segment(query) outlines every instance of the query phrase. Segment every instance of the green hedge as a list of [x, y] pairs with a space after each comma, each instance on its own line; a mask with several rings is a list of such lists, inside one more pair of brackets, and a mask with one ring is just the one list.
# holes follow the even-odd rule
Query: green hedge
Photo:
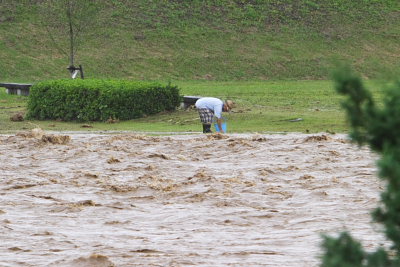
[[149, 115], [164, 111], [174, 110], [181, 103], [181, 99], [178, 87], [169, 85], [163, 86], [157, 83], [131, 81], [117, 80], [103, 80], [87, 79], [83, 80], [79, 79], [75, 80], [67, 79], [69, 80], [51, 80], [38, 83], [31, 87], [29, 96], [27, 118], [43, 120], [50, 119], [60, 119], [66, 121], [104, 121], [110, 118], [122, 120], [127, 120], [141, 117], [145, 115]]

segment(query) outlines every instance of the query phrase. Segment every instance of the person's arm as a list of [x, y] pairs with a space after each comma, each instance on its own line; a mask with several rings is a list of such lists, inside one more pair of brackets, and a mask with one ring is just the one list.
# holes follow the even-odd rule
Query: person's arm
[[222, 127], [222, 120], [223, 122], [222, 118], [217, 118], [217, 124], [219, 128], [221, 133], [224, 133], [224, 131]]
[[220, 105], [214, 106], [214, 114], [217, 120], [216, 121], [221, 133], [224, 133], [224, 130], [222, 128], [223, 119], [222, 118], [222, 111], [223, 107], [222, 102]]

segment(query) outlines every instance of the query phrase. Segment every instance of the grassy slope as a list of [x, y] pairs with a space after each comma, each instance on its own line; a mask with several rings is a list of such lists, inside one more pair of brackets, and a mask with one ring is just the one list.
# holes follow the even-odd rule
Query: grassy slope
[[[156, 80], [247, 80], [326, 79], [329, 75], [329, 69], [335, 60], [348, 60], [366, 77], [376, 77], [384, 73], [399, 71], [400, 39], [400, 21], [399, 0], [372, 1], [322, 0], [318, 1], [306, 0], [271, 0], [233, 1], [229, 0], [155, 1], [140, 0], [134, 1], [114, 0], [106, 2], [97, 18], [98, 25], [87, 37], [77, 55], [77, 64], [83, 64], [87, 77], [103, 77]], [[34, 0], [25, 1], [0, 0], [0, 81], [34, 82], [45, 79], [67, 77], [68, 59], [54, 48], [45, 31], [40, 26]]]
[[[87, 77], [103, 77], [171, 81], [179, 85], [184, 95], [207, 95], [235, 99], [238, 103], [237, 112], [229, 115], [229, 132], [273, 132], [277, 131], [318, 132], [325, 131], [342, 132], [346, 130], [343, 113], [340, 109], [339, 98], [333, 91], [331, 81], [288, 81], [293, 80], [323, 80], [329, 78], [329, 69], [335, 60], [346, 60], [351, 62], [364, 77], [380, 77], [384, 74], [399, 73], [400, 37], [399, 0], [374, 1], [322, 0], [318, 1], [306, 0], [259, 0], [245, 1], [237, 0], [147, 1], [109, 0], [97, 20], [100, 26], [92, 31], [78, 52], [77, 63], [83, 64]], [[33, 82], [45, 79], [67, 77], [68, 58], [56, 50], [39, 24], [34, 0], [0, 0], [0, 81], [21, 82]], [[196, 111], [179, 111], [116, 124], [93, 123], [89, 130], [184, 131], [200, 131]], [[87, 130], [77, 123], [47, 122], [9, 122], [9, 116], [24, 109], [25, 99], [6, 95], [0, 91], [0, 132], [33, 128], [36, 124], [47, 130]], [[288, 119], [302, 117], [302, 122], [290, 123]]]

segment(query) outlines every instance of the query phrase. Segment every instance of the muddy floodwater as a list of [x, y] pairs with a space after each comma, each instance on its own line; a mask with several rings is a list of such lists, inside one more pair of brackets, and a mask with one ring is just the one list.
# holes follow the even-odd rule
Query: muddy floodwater
[[202, 134], [155, 136], [126, 133], [115, 134], [47, 133], [35, 128], [32, 132], [0, 136], [0, 266], [214, 266], [318, 266], [320, 261], [322, 233], [333, 235], [345, 230], [362, 243], [368, 252], [385, 243], [379, 224], [372, 224], [370, 213], [378, 204], [383, 185], [377, 178], [375, 164], [378, 157], [365, 148], [360, 148], [348, 141], [345, 135], [312, 134], [248, 134], [206, 135]]

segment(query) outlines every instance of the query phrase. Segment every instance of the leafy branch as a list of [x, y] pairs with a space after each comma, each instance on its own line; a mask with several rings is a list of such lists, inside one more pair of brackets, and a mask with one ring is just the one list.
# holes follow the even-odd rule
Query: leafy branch
[[370, 253], [365, 252], [359, 242], [355, 240], [347, 233], [342, 233], [337, 239], [325, 236], [323, 246], [325, 250], [322, 266], [326, 267], [361, 266], [386, 266], [400, 266], [400, 141], [400, 82], [395, 83], [386, 93], [382, 108], [376, 105], [369, 91], [365, 89], [359, 77], [347, 66], [339, 69], [335, 72], [334, 77], [337, 92], [348, 97], [343, 103], [351, 128], [350, 138], [360, 145], [368, 145], [374, 151], [381, 155], [378, 165], [379, 169], [379, 177], [386, 182], [386, 189], [381, 195], [381, 206], [375, 209], [372, 215], [375, 222], [382, 223], [385, 228], [385, 235], [392, 244], [391, 251], [387, 252], [384, 248], [380, 247], [377, 251]]

